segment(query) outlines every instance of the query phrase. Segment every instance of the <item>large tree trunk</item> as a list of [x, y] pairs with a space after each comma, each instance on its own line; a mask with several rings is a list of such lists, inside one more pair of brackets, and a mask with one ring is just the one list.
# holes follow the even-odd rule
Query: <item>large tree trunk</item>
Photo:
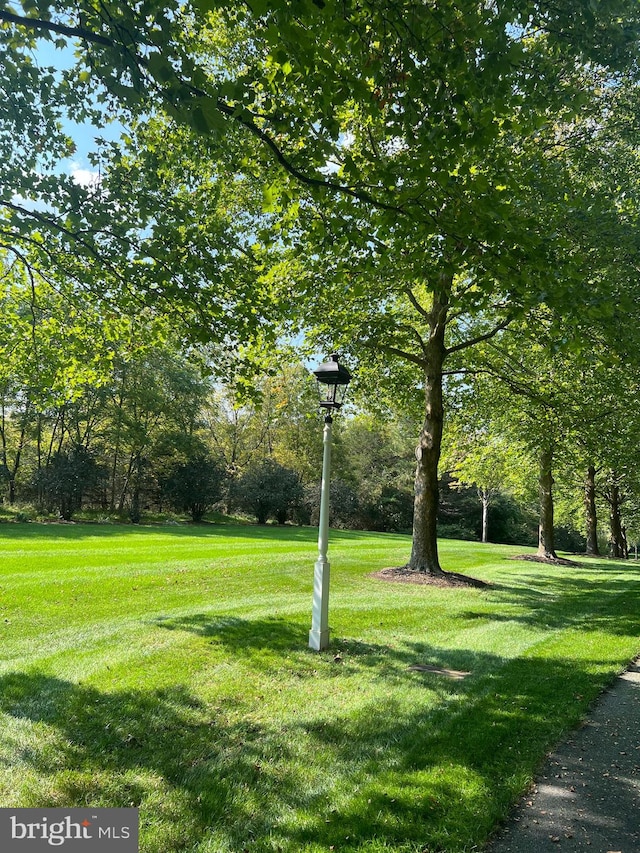
[[615, 474], [612, 474], [611, 480], [607, 493], [607, 497], [609, 505], [609, 517], [610, 525], [609, 548], [610, 556], [616, 558], [626, 558], [628, 555], [627, 543], [624, 529], [622, 525], [621, 512], [622, 499], [618, 482]]
[[586, 522], [586, 554], [592, 556], [600, 556], [599, 551], [597, 529], [597, 514], [595, 496], [595, 481], [596, 471], [594, 466], [590, 465], [587, 470], [585, 481], [584, 502]]
[[443, 426], [443, 403], [442, 394], [443, 364], [445, 356], [444, 340], [447, 309], [447, 297], [435, 295], [430, 317], [430, 336], [425, 349], [424, 370], [425, 416], [416, 451], [417, 462], [415, 479], [412, 551], [409, 566], [416, 571], [434, 574], [442, 574], [438, 555], [437, 534], [438, 488], [438, 466], [441, 450]]
[[544, 449], [540, 455], [539, 497], [540, 503], [540, 514], [539, 533], [538, 556], [547, 559], [558, 559], [555, 552], [554, 529], [553, 481], [552, 471], [553, 453], [551, 449]]

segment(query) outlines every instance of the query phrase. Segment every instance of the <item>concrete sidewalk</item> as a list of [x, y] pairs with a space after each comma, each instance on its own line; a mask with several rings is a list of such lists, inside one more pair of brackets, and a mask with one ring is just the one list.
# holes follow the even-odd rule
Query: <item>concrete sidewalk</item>
[[640, 658], [600, 697], [583, 725], [547, 759], [532, 791], [520, 803], [503, 829], [485, 849], [487, 853], [577, 853], [582, 850], [591, 853], [640, 853]]

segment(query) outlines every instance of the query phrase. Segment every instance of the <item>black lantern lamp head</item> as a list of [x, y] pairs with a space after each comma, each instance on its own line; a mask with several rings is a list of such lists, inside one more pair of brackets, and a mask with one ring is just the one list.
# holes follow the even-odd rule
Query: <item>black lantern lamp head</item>
[[338, 363], [338, 356], [334, 353], [329, 360], [320, 365], [314, 373], [317, 380], [320, 397], [320, 406], [327, 411], [328, 418], [333, 410], [338, 410], [342, 407], [346, 393], [347, 387], [351, 379], [351, 375], [346, 367]]

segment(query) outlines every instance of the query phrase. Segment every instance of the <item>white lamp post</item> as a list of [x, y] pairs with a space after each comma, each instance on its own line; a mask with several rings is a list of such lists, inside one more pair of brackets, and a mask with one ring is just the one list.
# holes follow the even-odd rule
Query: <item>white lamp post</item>
[[327, 555], [328, 549], [331, 453], [331, 440], [332, 412], [341, 408], [351, 376], [348, 370], [338, 363], [338, 356], [334, 354], [314, 372], [321, 393], [320, 406], [326, 410], [323, 437], [323, 461], [321, 490], [318, 547], [318, 557], [315, 564], [312, 615], [312, 625], [309, 635], [309, 647], [317, 652], [326, 649], [329, 644], [328, 610], [330, 567]]

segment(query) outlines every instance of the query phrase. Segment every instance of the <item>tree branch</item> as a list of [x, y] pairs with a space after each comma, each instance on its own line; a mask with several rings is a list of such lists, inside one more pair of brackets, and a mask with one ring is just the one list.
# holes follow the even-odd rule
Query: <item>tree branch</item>
[[377, 347], [387, 353], [396, 356], [401, 359], [409, 361], [419, 366], [424, 368], [425, 364], [424, 358], [405, 351], [393, 346], [382, 344], [378, 344]]
[[26, 208], [11, 202], [6, 201], [0, 202], [0, 206], [4, 207], [25, 217], [32, 218], [41, 224], [52, 230], [69, 238], [79, 245], [85, 248], [89, 255], [105, 265], [114, 275], [119, 280], [124, 280], [124, 276], [120, 272], [116, 266], [107, 259], [101, 255], [95, 247], [77, 232], [75, 232], [53, 218], [34, 210], [30, 210]]
[[476, 345], [479, 343], [490, 340], [501, 331], [505, 329], [513, 320], [514, 316], [509, 316], [491, 330], [488, 332], [471, 339], [447, 348], [445, 351], [447, 356], [453, 353], [458, 352]]
[[[287, 173], [306, 186], [330, 190], [363, 202], [381, 210], [390, 211], [402, 216], [408, 216], [407, 212], [403, 207], [380, 199], [363, 190], [355, 189], [351, 186], [305, 174], [290, 162], [272, 137], [252, 119], [237, 113], [236, 108], [219, 99], [216, 103], [219, 110], [228, 117], [238, 122], [257, 138], [264, 143]], [[205, 92], [190, 86], [192, 93], [199, 97], [208, 97]]]
[[416, 339], [421, 350], [426, 358], [427, 346], [422, 336], [416, 328], [410, 324], [406, 323], [398, 324], [398, 329], [403, 329], [407, 331]]
[[[408, 215], [404, 207], [377, 198], [367, 191], [333, 181], [306, 174], [295, 166], [288, 158], [270, 134], [259, 126], [248, 111], [239, 112], [236, 106], [228, 103], [220, 98], [216, 98], [215, 102], [218, 109], [222, 114], [242, 125], [269, 149], [279, 164], [294, 178], [307, 186], [325, 189], [342, 194], [373, 206], [378, 209], [394, 212], [403, 216]], [[113, 39], [91, 31], [83, 27], [74, 27], [39, 18], [20, 16], [5, 10], [0, 10], [0, 20], [33, 30], [42, 30], [57, 33], [72, 38], [79, 38], [91, 43], [107, 47], [119, 47], [131, 55], [130, 49], [125, 45]], [[193, 97], [214, 99], [209, 93], [183, 80], [176, 72], [176, 77]], [[168, 91], [157, 85], [156, 90], [162, 99], [175, 110], [176, 104]], [[137, 65], [148, 70], [148, 60], [137, 53], [134, 58]], [[182, 103], [188, 105], [188, 101]]]
[[41, 30], [52, 32], [72, 38], [79, 38], [88, 42], [99, 44], [103, 46], [114, 47], [114, 41], [107, 37], [93, 32], [82, 27], [74, 27], [39, 18], [34, 18], [17, 15], [6, 10], [0, 10], [0, 21], [3, 21], [21, 26], [31, 30]]
[[420, 316], [427, 320], [431, 320], [431, 314], [418, 300], [410, 287], [406, 287], [404, 290], [409, 300]]
[[444, 370], [442, 372], [442, 376], [475, 376], [481, 374], [485, 374], [500, 378], [495, 372], [487, 368], [477, 367], [479, 368], [464, 368]]

